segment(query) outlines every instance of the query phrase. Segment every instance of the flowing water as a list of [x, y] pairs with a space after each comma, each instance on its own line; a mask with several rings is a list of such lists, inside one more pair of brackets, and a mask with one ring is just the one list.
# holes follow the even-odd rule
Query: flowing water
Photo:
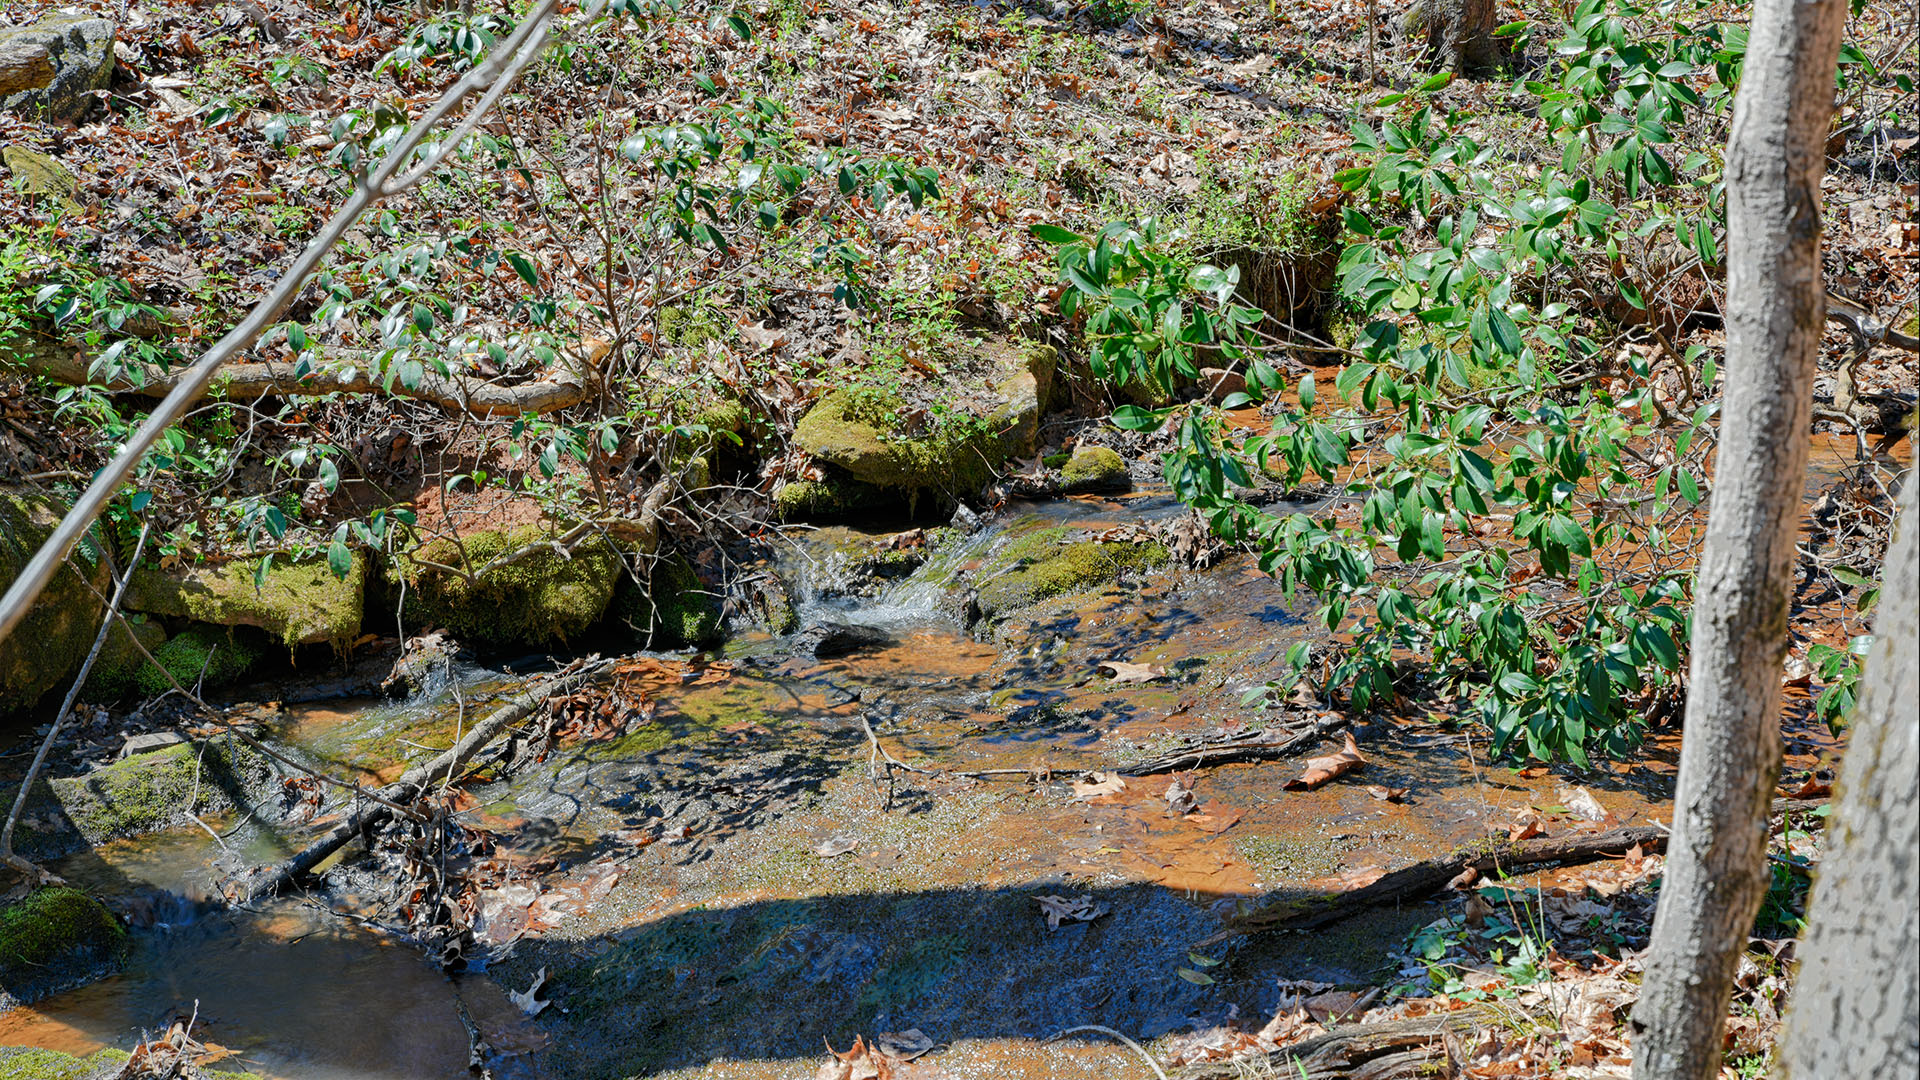
[[[1623, 822], [1658, 812], [1669, 769], [1605, 769], [1574, 779], [1489, 767], [1483, 747], [1457, 729], [1406, 719], [1364, 727], [1365, 773], [1309, 793], [1282, 790], [1298, 761], [1223, 766], [1193, 778], [1199, 814], [1169, 813], [1166, 777], [1145, 777], [1095, 804], [1073, 797], [1072, 778], [1272, 718], [1242, 696], [1271, 677], [1287, 647], [1314, 634], [1275, 584], [1238, 556], [1203, 571], [1169, 570], [1030, 608], [979, 641], [956, 615], [999, 547], [1035, 528], [1100, 529], [1174, 514], [1172, 501], [1151, 495], [1118, 501], [1079, 499], [1023, 508], [995, 526], [945, 544], [911, 575], [877, 580], [856, 569], [887, 538], [839, 528], [796, 533], [784, 565], [805, 624], [859, 624], [883, 635], [850, 655], [819, 661], [769, 633], [740, 634], [719, 656], [640, 658], [629, 683], [653, 709], [603, 737], [568, 743], [508, 776], [471, 784], [464, 817], [496, 835], [504, 878], [487, 892], [466, 974], [445, 976], [414, 947], [368, 925], [383, 913], [341, 873], [330, 890], [237, 912], [212, 902], [220, 869], [274, 860], [301, 840], [243, 819], [116, 843], [72, 857], [59, 872], [112, 898], [140, 929], [123, 973], [0, 1017], [0, 1043], [84, 1051], [132, 1043], [197, 1010], [195, 1033], [225, 1056], [219, 1066], [290, 1078], [467, 1076], [471, 1025], [487, 1042], [496, 1076], [811, 1078], [827, 1041], [917, 1027], [945, 1048], [929, 1058], [945, 1076], [1054, 1077], [1145, 1075], [1137, 1059], [1097, 1035], [1041, 1044], [1061, 1029], [1099, 1023], [1143, 1039], [1273, 1010], [1282, 978], [1360, 985], [1393, 975], [1392, 949], [1442, 907], [1376, 911], [1315, 934], [1272, 935], [1198, 950], [1235, 910], [1275, 897], [1340, 889], [1499, 828], [1519, 806], [1556, 804], [1560, 785], [1581, 782]], [[412, 702], [350, 701], [282, 710], [271, 737], [319, 763], [376, 782], [442, 746], [514, 678], [471, 665]], [[1088, 898], [1099, 918], [1050, 927], [1039, 897]], [[1097, 673], [1109, 659], [1165, 666], [1167, 679], [1128, 684]], [[529, 1020], [505, 996], [541, 977], [546, 1010]], [[1404, 806], [1370, 797], [1364, 784], [1411, 790]]]

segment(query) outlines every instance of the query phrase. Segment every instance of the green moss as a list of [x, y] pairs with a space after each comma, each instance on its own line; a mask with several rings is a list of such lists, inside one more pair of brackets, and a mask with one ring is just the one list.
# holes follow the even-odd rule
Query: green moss
[[655, 320], [659, 338], [667, 344], [692, 349], [702, 348], [710, 342], [726, 340], [732, 329], [727, 318], [713, 308], [691, 305], [670, 305], [659, 310]]
[[[84, 1058], [55, 1051], [24, 1047], [0, 1047], [0, 1080], [97, 1080], [119, 1076], [130, 1056], [127, 1052], [113, 1049], [104, 1049]], [[202, 1069], [195, 1074], [210, 1080], [245, 1080], [246, 1074]]]
[[126, 606], [130, 609], [223, 626], [250, 626], [264, 629], [288, 647], [324, 642], [343, 648], [360, 632], [368, 565], [364, 555], [356, 553], [346, 578], [337, 577], [324, 558], [301, 562], [277, 561], [262, 582], [256, 583], [257, 564], [239, 561], [172, 571], [142, 570], [129, 583]]
[[610, 608], [614, 618], [641, 639], [659, 646], [708, 645], [720, 639], [720, 606], [682, 553], [656, 560], [651, 569], [650, 579], [644, 587], [624, 573]]
[[[62, 683], [79, 665], [90, 648], [103, 607], [100, 597], [110, 588], [109, 574], [90, 538], [77, 545], [74, 555], [58, 570], [20, 625], [0, 643], [0, 714], [30, 707], [48, 690]], [[43, 497], [0, 488], [0, 589], [9, 585], [53, 529], [65, 508]]]
[[210, 688], [231, 684], [246, 674], [260, 658], [260, 650], [243, 634], [211, 628], [188, 630], [168, 639], [152, 652], [165, 674], [146, 663], [136, 667], [132, 677], [132, 687], [143, 696], [151, 697], [165, 693], [177, 683], [189, 689], [199, 685]]
[[817, 520], [837, 520], [888, 507], [898, 505], [898, 499], [890, 496], [882, 489], [841, 474], [828, 476], [820, 480], [789, 480], [776, 489], [773, 496], [775, 515], [782, 521]]
[[267, 759], [229, 736], [219, 736], [200, 744], [186, 743], [127, 758], [80, 776], [53, 779], [45, 796], [37, 791], [28, 803], [45, 807], [49, 798], [88, 843], [148, 832], [182, 822], [189, 805], [196, 814], [223, 811], [247, 800], [247, 793], [261, 783], [270, 771]]
[[98, 702], [111, 701], [126, 696], [135, 689], [139, 675], [151, 666], [140, 648], [156, 655], [167, 640], [166, 632], [159, 624], [140, 615], [133, 615], [124, 622], [117, 620], [89, 676], [83, 695], [86, 700]]
[[930, 488], [947, 492], [972, 491], [990, 480], [993, 467], [1005, 459], [995, 434], [980, 424], [957, 420], [939, 423], [923, 435], [908, 439], [893, 436], [907, 410], [899, 398], [876, 389], [840, 390], [825, 396], [797, 425], [793, 439], [802, 451], [843, 469], [857, 479], [879, 487], [913, 492]]
[[1109, 584], [1126, 573], [1162, 565], [1170, 558], [1165, 546], [1155, 543], [1113, 543], [1097, 541], [1065, 542], [1065, 529], [1042, 529], [1015, 540], [991, 557], [981, 572], [976, 592], [981, 611], [989, 618], [1059, 595]]
[[1126, 463], [1116, 451], [1102, 446], [1078, 446], [1071, 457], [1061, 468], [1064, 489], [1069, 493], [1126, 490], [1132, 485]]
[[124, 941], [125, 930], [100, 902], [78, 889], [62, 886], [39, 889], [17, 902], [0, 909], [0, 983], [10, 984], [18, 979], [39, 977], [58, 962], [73, 959], [95, 963], [110, 958]]
[[407, 569], [409, 619], [443, 627], [462, 640], [486, 644], [560, 645], [584, 631], [604, 615], [623, 571], [622, 559], [612, 545], [599, 539], [574, 550], [570, 558], [546, 548], [476, 578], [438, 567], [482, 566], [495, 557], [522, 548], [548, 535], [539, 525], [529, 525], [507, 530], [490, 530], [465, 538], [463, 561], [460, 546], [443, 539], [424, 546]]

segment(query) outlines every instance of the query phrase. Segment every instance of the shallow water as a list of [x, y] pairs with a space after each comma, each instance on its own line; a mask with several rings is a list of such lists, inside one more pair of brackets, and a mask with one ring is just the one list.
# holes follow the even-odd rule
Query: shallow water
[[[464, 1076], [469, 1055], [462, 1004], [497, 1051], [496, 1076], [810, 1078], [824, 1043], [916, 1027], [945, 1047], [923, 1063], [947, 1076], [1093, 1077], [1139, 1073], [1131, 1052], [1096, 1034], [1040, 1044], [1066, 1027], [1100, 1023], [1143, 1039], [1272, 1011], [1280, 978], [1362, 984], [1391, 969], [1390, 951], [1438, 907], [1376, 912], [1313, 935], [1273, 935], [1195, 952], [1238, 909], [1278, 896], [1337, 889], [1500, 828], [1516, 807], [1553, 805], [1566, 778], [1489, 768], [1484, 746], [1429, 724], [1380, 722], [1362, 732], [1368, 770], [1312, 793], [1282, 790], [1298, 761], [1226, 766], [1193, 777], [1200, 815], [1169, 813], [1166, 777], [1141, 778], [1097, 805], [1073, 798], [1070, 779], [1271, 718], [1242, 694], [1265, 681], [1288, 646], [1310, 634], [1275, 583], [1236, 557], [1202, 573], [1170, 570], [1023, 611], [988, 642], [973, 638], [952, 617], [956, 592], [1010, 536], [1052, 525], [1096, 529], [1175, 513], [1169, 499], [1048, 503], [937, 551], [917, 573], [874, 586], [846, 570], [886, 538], [843, 529], [800, 532], [784, 566], [806, 621], [856, 622], [886, 630], [890, 643], [826, 662], [795, 655], [780, 638], [743, 633], [718, 658], [639, 657], [625, 679], [653, 708], [608, 737], [564, 745], [507, 779], [472, 784], [466, 820], [493, 831], [505, 860], [552, 860], [552, 871], [516, 883], [528, 895], [579, 896], [529, 933], [527, 911], [502, 902], [469, 975], [451, 981], [410, 946], [322, 910], [361, 902], [347, 895], [283, 901], [260, 913], [213, 910], [215, 841], [196, 828], [83, 853], [61, 872], [114, 897], [147, 924], [125, 973], [0, 1019], [0, 1041], [81, 1051], [132, 1042], [199, 1004], [198, 1036], [257, 1072], [291, 1078]], [[355, 701], [285, 709], [270, 726], [276, 739], [341, 771], [378, 781], [449, 742], [511, 679], [467, 667], [438, 695], [406, 703]], [[1623, 769], [1580, 778], [1623, 821], [1658, 810], [1666, 776]], [[219, 822], [234, 865], [262, 862], [298, 842], [244, 822]], [[1087, 897], [1107, 910], [1092, 921], [1047, 925], [1039, 896]], [[504, 998], [545, 970], [552, 1007], [530, 1024]], [[1096, 672], [1106, 659], [1165, 665], [1165, 681], [1120, 684]], [[1412, 789], [1406, 806], [1373, 799], [1364, 784]], [[907, 768], [885, 769], [874, 741]]]

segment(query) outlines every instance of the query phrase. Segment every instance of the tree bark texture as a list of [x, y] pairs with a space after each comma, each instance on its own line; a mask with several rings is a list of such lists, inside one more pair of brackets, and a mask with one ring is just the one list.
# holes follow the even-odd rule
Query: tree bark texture
[[1776, 1075], [1784, 1080], [1844, 1077], [1854, 1080], [1909, 1080], [1920, 1073], [1920, 640], [1920, 491], [1909, 473], [1884, 574], [1875, 625], [1877, 634], [1854, 713], [1837, 795], [1810, 904], [1808, 929], [1798, 949], [1801, 965], [1778, 1054]]
[[1726, 386], [1709, 519], [1695, 586], [1688, 703], [1668, 860], [1641, 993], [1632, 1021], [1635, 1076], [1663, 1080], [1709, 1080], [1718, 1074], [1733, 978], [1766, 888], [1767, 808], [1781, 763], [1778, 719], [1800, 502], [1809, 443], [1812, 383], [1824, 319], [1824, 290], [1820, 265], [1821, 184], [1846, 0], [1757, 0], [1727, 153], [1729, 235]]
[[1495, 73], [1509, 61], [1504, 41], [1492, 35], [1497, 26], [1495, 0], [1414, 0], [1403, 17], [1403, 33], [1408, 40], [1424, 39], [1427, 62], [1435, 68], [1454, 71], [1465, 76], [1482, 76]]

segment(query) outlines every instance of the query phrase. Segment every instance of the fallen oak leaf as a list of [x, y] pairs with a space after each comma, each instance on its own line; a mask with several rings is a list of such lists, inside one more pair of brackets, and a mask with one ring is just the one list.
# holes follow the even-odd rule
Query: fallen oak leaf
[[1510, 841], [1520, 841], [1547, 835], [1543, 820], [1538, 812], [1529, 807], [1516, 811], [1516, 821], [1508, 828], [1508, 837]]
[[1370, 796], [1377, 800], [1393, 803], [1399, 803], [1404, 801], [1410, 793], [1410, 788], [1394, 788], [1378, 785], [1367, 785], [1364, 789]]
[[1095, 902], [1091, 894], [1071, 898], [1053, 895], [1035, 897], [1047, 919], [1049, 930], [1055, 930], [1064, 922], [1091, 922], [1109, 913], [1111, 909], [1107, 904]]
[[1808, 799], [1829, 797], [1831, 793], [1831, 783], [1819, 780], [1817, 773], [1810, 773], [1798, 787], [1787, 793], [1788, 797], [1793, 798]]
[[1163, 665], [1145, 664], [1117, 660], [1100, 662], [1097, 666], [1097, 670], [1110, 676], [1114, 683], [1144, 683], [1166, 678], [1168, 673]]
[[524, 991], [509, 991], [508, 996], [510, 1001], [529, 1017], [536, 1016], [551, 1004], [551, 1000], [536, 1000], [537, 993], [546, 980], [546, 969], [543, 965], [538, 971], [531, 985]]
[[1075, 799], [1089, 799], [1118, 794], [1128, 787], [1124, 777], [1115, 772], [1091, 772], [1071, 781], [1070, 785]]
[[1345, 745], [1339, 753], [1309, 759], [1301, 776], [1286, 782], [1285, 788], [1291, 790], [1306, 790], [1316, 788], [1344, 774], [1362, 768], [1368, 763], [1360, 753], [1352, 733], [1348, 732], [1345, 737]]

